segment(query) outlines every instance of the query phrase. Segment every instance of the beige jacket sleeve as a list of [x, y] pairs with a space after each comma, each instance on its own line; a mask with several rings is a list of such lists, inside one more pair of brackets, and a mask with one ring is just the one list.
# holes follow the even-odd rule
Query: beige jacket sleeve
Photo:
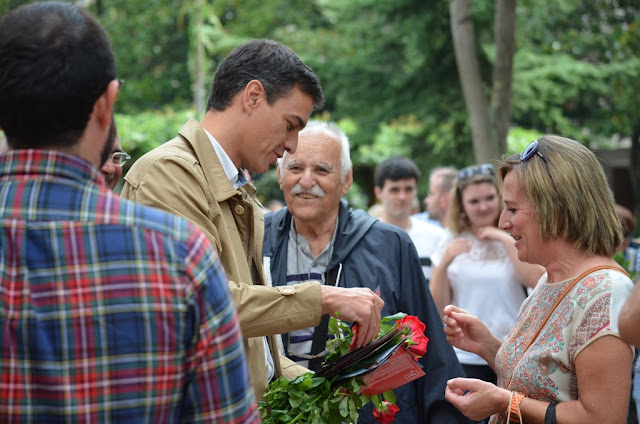
[[243, 335], [247, 337], [254, 337], [287, 333], [295, 330], [319, 325], [321, 316], [321, 290], [319, 282], [309, 282], [288, 286], [270, 287], [237, 283], [229, 280], [229, 288], [237, 308]]
[[[232, 217], [225, 216], [211, 190], [197, 160], [186, 153], [169, 155], [145, 156], [134, 165], [126, 176], [122, 193], [123, 197], [182, 216], [192, 221], [203, 230], [217, 251], [229, 281], [228, 285], [237, 310], [242, 331], [244, 337], [257, 337], [285, 333], [294, 330], [318, 325], [321, 317], [321, 289], [319, 283], [311, 282], [291, 286], [273, 287], [252, 284], [247, 256], [241, 242], [241, 235]], [[256, 257], [261, 259], [262, 251]]]

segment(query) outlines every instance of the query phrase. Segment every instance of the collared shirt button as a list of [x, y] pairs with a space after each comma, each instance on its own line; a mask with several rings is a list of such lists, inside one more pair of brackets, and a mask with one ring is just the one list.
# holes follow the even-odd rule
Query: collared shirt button
[[234, 207], [234, 211], [238, 214], [240, 215], [244, 214], [245, 210], [243, 206], [241, 205], [237, 205]]

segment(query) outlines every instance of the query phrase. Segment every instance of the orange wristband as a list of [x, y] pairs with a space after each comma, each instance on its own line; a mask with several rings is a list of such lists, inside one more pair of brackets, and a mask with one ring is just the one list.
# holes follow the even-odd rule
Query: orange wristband
[[507, 414], [511, 422], [520, 423], [523, 421], [520, 415], [520, 404], [525, 396], [518, 392], [512, 392], [510, 399], [510, 404], [508, 409]]

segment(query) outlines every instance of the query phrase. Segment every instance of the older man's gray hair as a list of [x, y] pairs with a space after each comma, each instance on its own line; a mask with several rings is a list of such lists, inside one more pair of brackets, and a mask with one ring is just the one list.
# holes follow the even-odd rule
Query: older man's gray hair
[[[347, 136], [334, 122], [316, 121], [308, 121], [307, 127], [300, 131], [299, 136], [306, 135], [319, 134], [328, 136], [339, 142], [341, 146], [341, 156], [340, 160], [341, 170], [341, 182], [344, 182], [348, 171], [352, 168], [352, 163], [350, 157], [350, 151], [349, 140]], [[279, 165], [281, 175], [284, 175], [285, 169], [284, 165], [289, 154], [286, 151], [282, 158], [278, 159], [278, 167]]]

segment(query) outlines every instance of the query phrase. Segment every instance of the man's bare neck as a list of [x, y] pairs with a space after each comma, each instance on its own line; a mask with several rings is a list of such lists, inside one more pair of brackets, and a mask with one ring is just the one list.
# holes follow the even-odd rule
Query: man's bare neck
[[334, 219], [330, 219], [319, 225], [307, 224], [304, 223], [294, 217], [294, 224], [296, 232], [307, 240], [314, 256], [319, 255], [328, 243], [330, 243], [334, 233], [337, 220], [337, 214]]
[[237, 153], [238, 145], [237, 134], [237, 130], [236, 126], [232, 124], [233, 118], [231, 114], [224, 111], [218, 111], [209, 110], [205, 114], [200, 123], [203, 128], [212, 135], [232, 161], [235, 167], [240, 170], [243, 166]]

